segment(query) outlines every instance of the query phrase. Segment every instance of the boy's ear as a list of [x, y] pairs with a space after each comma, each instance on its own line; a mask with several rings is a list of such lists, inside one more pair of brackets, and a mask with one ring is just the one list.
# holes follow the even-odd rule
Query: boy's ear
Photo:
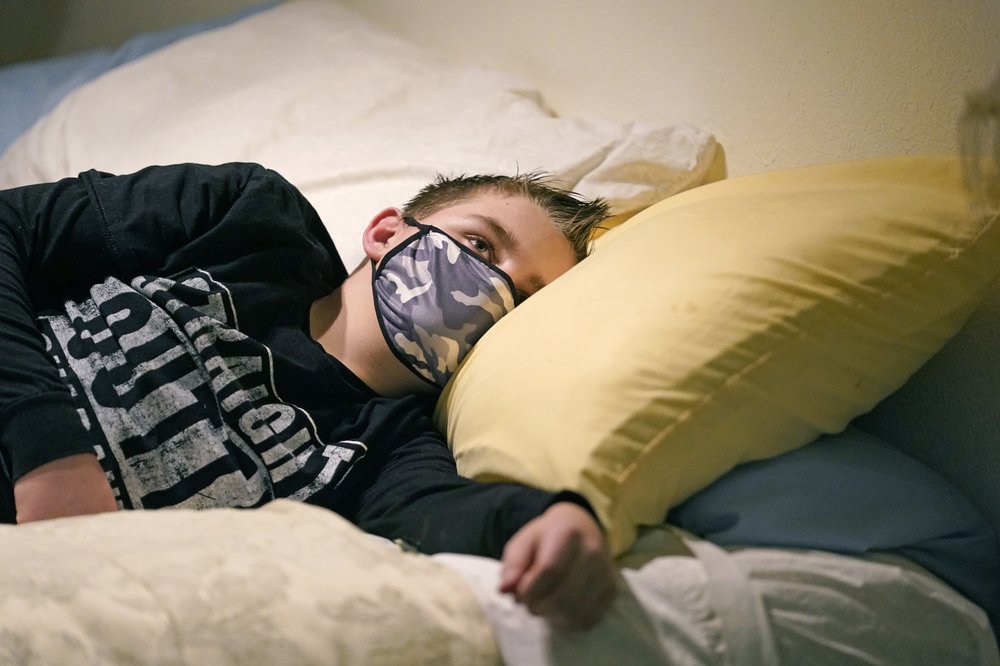
[[408, 227], [403, 220], [403, 213], [397, 208], [386, 208], [375, 215], [365, 228], [362, 239], [363, 248], [367, 257], [377, 263], [381, 260], [383, 255], [400, 240], [399, 236], [400, 232], [405, 231]]

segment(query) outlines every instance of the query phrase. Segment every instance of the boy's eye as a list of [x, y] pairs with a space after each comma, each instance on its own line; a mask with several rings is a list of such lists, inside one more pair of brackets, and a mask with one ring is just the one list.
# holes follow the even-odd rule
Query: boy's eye
[[493, 249], [491, 244], [483, 238], [477, 237], [469, 237], [469, 244], [473, 250], [489, 261], [493, 262]]

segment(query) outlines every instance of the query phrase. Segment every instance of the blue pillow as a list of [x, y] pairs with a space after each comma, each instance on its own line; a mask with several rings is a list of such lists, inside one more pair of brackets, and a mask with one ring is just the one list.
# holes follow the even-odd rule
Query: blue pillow
[[802, 448], [771, 459], [742, 465], [671, 511], [667, 521], [719, 545], [751, 545], [818, 549], [856, 555], [880, 550], [902, 555], [922, 566], [980, 605], [990, 616], [995, 628], [1000, 625], [1000, 546], [986, 518], [952, 484], [923, 463], [871, 435], [852, 427], [837, 435], [825, 436]]

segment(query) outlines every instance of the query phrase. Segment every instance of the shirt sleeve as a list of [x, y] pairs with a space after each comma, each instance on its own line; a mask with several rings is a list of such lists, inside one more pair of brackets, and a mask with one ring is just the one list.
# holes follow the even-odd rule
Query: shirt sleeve
[[[395, 416], [395, 440], [385, 443], [385, 450], [375, 450], [359, 463], [344, 482], [349, 497], [343, 506], [332, 507], [366, 531], [394, 540], [400, 540], [423, 553], [452, 552], [499, 558], [507, 541], [522, 527], [556, 502], [571, 501], [593, 513], [589, 503], [580, 495], [566, 491], [554, 493], [514, 483], [483, 483], [459, 476], [451, 451], [430, 418], [417, 411], [408, 416]], [[377, 416], [368, 416], [375, 422], [382, 420]]]
[[68, 392], [46, 350], [34, 319], [39, 313], [86, 294], [90, 287], [111, 276], [126, 279], [141, 273], [168, 274], [187, 267], [211, 264], [220, 272], [270, 270], [283, 263], [293, 267], [287, 279], [313, 279], [345, 271], [317, 214], [289, 183], [275, 173], [253, 164], [234, 164], [212, 167], [189, 164], [150, 168], [122, 177], [89, 170], [76, 178], [0, 191], [0, 382], [0, 466], [12, 482], [35, 467], [69, 455], [93, 451], [92, 444]]

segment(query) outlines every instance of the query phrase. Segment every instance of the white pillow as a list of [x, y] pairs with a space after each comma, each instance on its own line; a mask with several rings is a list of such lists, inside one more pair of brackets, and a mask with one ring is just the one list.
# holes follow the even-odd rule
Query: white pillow
[[277, 170], [298, 186], [318, 209], [349, 267], [361, 259], [360, 232], [377, 210], [406, 201], [437, 174], [524, 172], [539, 169], [559, 175], [563, 184], [587, 196], [606, 196], [618, 211], [638, 209], [703, 181], [716, 147], [711, 135], [695, 127], [557, 118], [545, 106], [540, 93], [525, 82], [495, 71], [455, 63], [394, 37], [335, 2], [291, 1], [218, 30], [198, 34], [116, 69], [75, 91], [12, 146], [0, 162], [0, 187], [54, 180], [92, 168], [124, 174], [154, 163], [252, 161]]

